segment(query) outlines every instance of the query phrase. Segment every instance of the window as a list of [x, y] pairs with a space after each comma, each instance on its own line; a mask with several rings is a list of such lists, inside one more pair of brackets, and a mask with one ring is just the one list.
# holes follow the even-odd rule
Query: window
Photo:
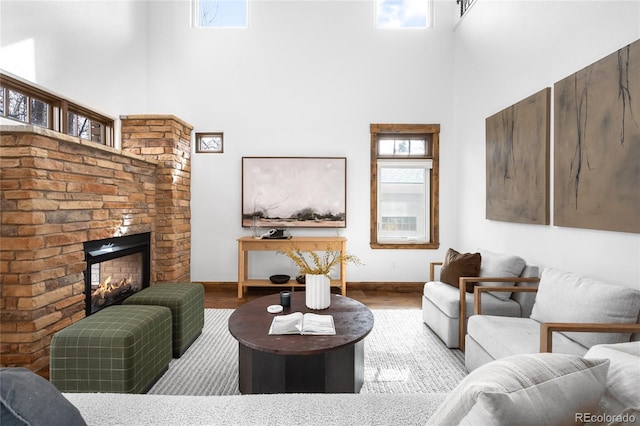
[[72, 136], [77, 136], [77, 137], [99, 143], [103, 143], [105, 136], [105, 127], [99, 120], [91, 118], [85, 115], [81, 111], [69, 109], [67, 116], [67, 129], [66, 133]]
[[381, 29], [396, 28], [415, 28], [422, 29], [431, 27], [432, 23], [430, 9], [432, 4], [432, 0], [376, 0], [376, 27]]
[[439, 247], [438, 191], [439, 173], [438, 157], [439, 149], [439, 125], [406, 124], [372, 124], [370, 128], [371, 134], [371, 248], [434, 249]]
[[192, 0], [193, 27], [235, 28], [244, 28], [248, 27], [248, 0]]
[[0, 73], [0, 116], [9, 119], [45, 128], [113, 147], [113, 133], [114, 121], [109, 118], [40, 89], [34, 86]]
[[196, 133], [196, 152], [201, 153], [223, 153], [223, 133]]
[[[32, 124], [42, 127], [48, 128], [49, 118], [49, 106], [46, 102], [28, 95], [19, 90], [7, 87], [6, 90], [3, 86], [0, 92], [2, 96], [2, 115], [8, 118], [23, 122], [23, 123]], [[6, 92], [6, 98], [7, 112], [4, 111], [5, 97]]]

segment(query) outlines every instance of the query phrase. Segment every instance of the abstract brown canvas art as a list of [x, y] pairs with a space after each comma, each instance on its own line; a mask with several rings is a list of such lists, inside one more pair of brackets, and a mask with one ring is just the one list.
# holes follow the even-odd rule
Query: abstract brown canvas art
[[640, 229], [640, 40], [629, 45], [556, 83], [554, 89], [554, 224], [560, 226], [639, 233]]
[[550, 88], [545, 88], [537, 93], [497, 113], [486, 119], [486, 219], [535, 224], [549, 224], [549, 184]]

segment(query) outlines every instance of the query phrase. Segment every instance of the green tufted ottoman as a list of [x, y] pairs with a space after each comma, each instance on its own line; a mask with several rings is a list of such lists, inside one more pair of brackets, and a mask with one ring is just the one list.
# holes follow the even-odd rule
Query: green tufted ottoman
[[160, 306], [126, 306], [118, 305], [108, 307], [65, 328], [53, 336], [50, 349], [50, 380], [61, 392], [94, 392], [145, 393], [166, 370], [171, 359], [171, 312], [168, 308]]
[[189, 347], [201, 333], [204, 323], [204, 288], [201, 284], [193, 283], [163, 283], [146, 288], [127, 298], [123, 304], [128, 305], [156, 305], [165, 306], [171, 309], [173, 325], [173, 356], [179, 358]]

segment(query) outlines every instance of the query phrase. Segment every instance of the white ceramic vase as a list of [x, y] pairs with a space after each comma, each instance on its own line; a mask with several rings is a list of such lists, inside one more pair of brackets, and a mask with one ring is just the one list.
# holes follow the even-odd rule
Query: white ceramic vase
[[305, 278], [306, 306], [310, 309], [327, 309], [330, 305], [330, 281], [328, 277], [324, 275], [306, 274]]

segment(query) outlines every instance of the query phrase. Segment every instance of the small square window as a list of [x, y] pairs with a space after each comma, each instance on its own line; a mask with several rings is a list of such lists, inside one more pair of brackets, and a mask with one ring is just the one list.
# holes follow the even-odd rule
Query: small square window
[[48, 128], [49, 106], [48, 104], [44, 102], [37, 99], [31, 98], [31, 123], [43, 127]]
[[201, 153], [223, 153], [223, 133], [196, 133], [196, 152]]
[[379, 141], [378, 154], [384, 156], [391, 156], [395, 155], [395, 140], [393, 139], [380, 139]]
[[9, 90], [9, 94], [8, 111], [7, 116], [14, 119], [27, 123], [29, 122], [27, 103], [29, 97], [21, 93], [13, 90]]
[[91, 121], [86, 117], [71, 111], [68, 111], [68, 135], [75, 136], [87, 140], [92, 140], [90, 136], [90, 131]]

